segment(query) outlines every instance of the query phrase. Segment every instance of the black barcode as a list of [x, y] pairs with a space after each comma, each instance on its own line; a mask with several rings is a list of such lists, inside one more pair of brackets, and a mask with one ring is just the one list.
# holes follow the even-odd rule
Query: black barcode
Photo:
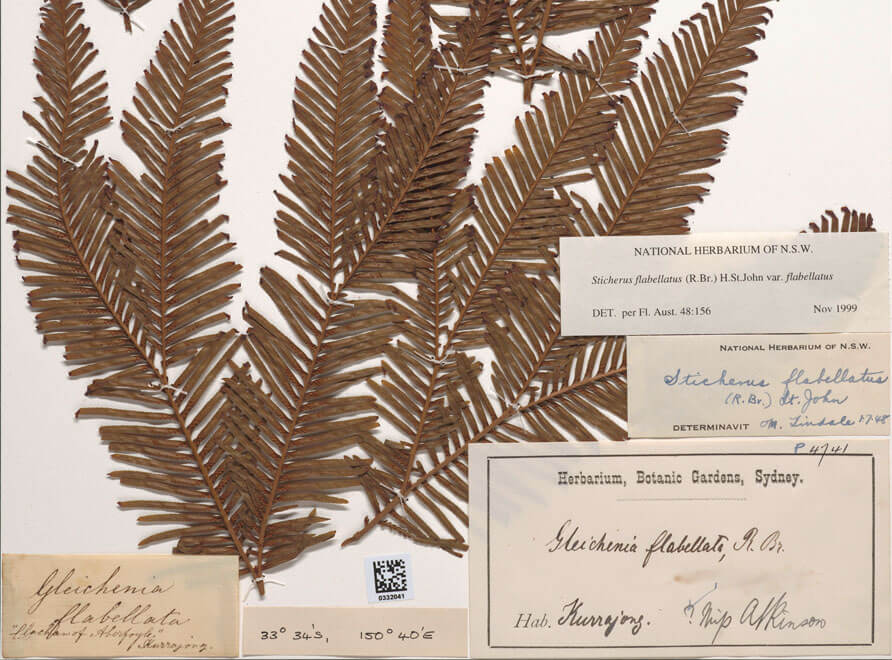
[[406, 563], [404, 559], [388, 559], [372, 561], [375, 592], [379, 594], [405, 591], [407, 587]]

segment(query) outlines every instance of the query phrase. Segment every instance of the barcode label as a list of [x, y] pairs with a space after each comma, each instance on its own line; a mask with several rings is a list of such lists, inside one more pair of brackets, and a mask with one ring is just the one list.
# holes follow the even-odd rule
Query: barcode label
[[410, 600], [414, 598], [414, 592], [411, 571], [410, 555], [393, 555], [387, 556], [366, 558], [365, 563], [366, 582], [368, 602], [373, 603], [395, 601]]

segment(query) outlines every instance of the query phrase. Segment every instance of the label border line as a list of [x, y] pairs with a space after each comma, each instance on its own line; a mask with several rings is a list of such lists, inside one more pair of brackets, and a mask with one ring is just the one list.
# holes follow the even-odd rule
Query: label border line
[[544, 646], [530, 646], [492, 645], [491, 556], [490, 528], [491, 524], [491, 464], [492, 460], [521, 459], [580, 458], [621, 458], [711, 456], [797, 456], [815, 459], [816, 454], [791, 452], [737, 452], [733, 453], [713, 452], [654, 453], [614, 453], [604, 454], [599, 452], [588, 454], [528, 454], [504, 456], [486, 456], [486, 485], [487, 494], [486, 513], [487, 563], [486, 569], [487, 587], [487, 649], [531, 650], [588, 649], [596, 650], [611, 649], [714, 648], [762, 648], [777, 647], [781, 648], [834, 647], [870, 647], [875, 645], [876, 609], [876, 483], [875, 453], [824, 454], [821, 458], [871, 457], [871, 469], [872, 567], [871, 592], [871, 641], [856, 643], [825, 643], [733, 644], [604, 646], [574, 645]]

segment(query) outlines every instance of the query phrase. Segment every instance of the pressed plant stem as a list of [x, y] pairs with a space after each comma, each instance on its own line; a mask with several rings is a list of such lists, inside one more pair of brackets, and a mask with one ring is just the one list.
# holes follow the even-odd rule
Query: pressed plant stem
[[432, 279], [434, 290], [434, 298], [435, 302], [433, 331], [436, 344], [431, 352], [435, 359], [432, 368], [432, 373], [429, 385], [426, 392], [424, 405], [422, 411], [412, 444], [408, 461], [408, 467], [400, 491], [405, 494], [409, 486], [411, 471], [411, 467], [415, 460], [434, 394], [442, 361], [439, 357], [440, 351], [440, 328], [442, 320], [439, 292], [439, 287], [441, 272], [438, 256], [438, 249], [435, 245], [432, 255]]
[[[546, 0], [542, 20], [540, 24], [537, 41], [528, 69], [523, 72], [527, 75], [532, 75], [535, 71], [542, 45], [544, 40], [551, 11], [552, 0]], [[531, 100], [533, 81], [529, 79], [524, 79], [523, 86], [524, 102], [528, 104]]]

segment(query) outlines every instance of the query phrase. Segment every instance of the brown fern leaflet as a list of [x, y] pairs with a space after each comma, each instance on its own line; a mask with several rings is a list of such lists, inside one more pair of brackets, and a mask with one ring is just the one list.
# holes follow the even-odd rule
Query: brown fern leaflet
[[388, 12], [383, 33], [381, 62], [386, 66], [382, 78], [390, 84], [381, 91], [380, 98], [383, 107], [391, 117], [396, 117], [404, 108], [406, 104], [417, 97], [421, 80], [427, 70], [432, 50], [430, 8], [428, 0], [388, 0]]
[[596, 170], [596, 177], [604, 202], [598, 206], [596, 233], [604, 235], [664, 233], [682, 233], [688, 230], [686, 217], [694, 211], [687, 205], [700, 201], [713, 177], [701, 171], [717, 163], [723, 153], [728, 136], [726, 132], [706, 127], [728, 120], [736, 114], [746, 89], [735, 82], [746, 75], [741, 67], [755, 60], [757, 55], [747, 46], [764, 37], [762, 27], [772, 15], [764, 0], [720, 0], [716, 5], [706, 4], [703, 11], [683, 22], [683, 28], [672, 37], [674, 49], [663, 42], [659, 52], [645, 64], [640, 83], [634, 84], [619, 109], [620, 134], [608, 149], [604, 166]]
[[872, 214], [852, 210], [847, 207], [841, 207], [842, 219], [832, 210], [826, 210], [818, 222], [809, 222], [809, 231], [818, 233], [835, 232], [875, 232], [874, 221]]

